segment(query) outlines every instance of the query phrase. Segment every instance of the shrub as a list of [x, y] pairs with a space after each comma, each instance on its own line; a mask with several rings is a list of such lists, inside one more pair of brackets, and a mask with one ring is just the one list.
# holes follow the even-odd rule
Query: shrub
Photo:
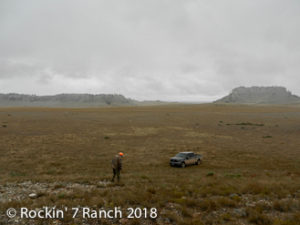
[[254, 210], [247, 210], [248, 218], [248, 220], [251, 224], [252, 223], [259, 225], [267, 225], [272, 224], [272, 223], [271, 219], [267, 216], [261, 213]]
[[218, 204], [223, 207], [236, 207], [237, 205], [237, 203], [231, 199], [225, 197], [221, 197], [217, 199], [217, 204]]
[[209, 172], [205, 175], [208, 176], [214, 176], [214, 172]]
[[224, 221], [232, 221], [232, 216], [228, 213], [223, 213], [225, 214], [221, 214], [223, 215], [221, 216]]
[[213, 211], [217, 209], [217, 205], [213, 200], [209, 199], [205, 199], [205, 200], [199, 202], [199, 204], [198, 204], [201, 210], [206, 211]]
[[273, 208], [278, 211], [283, 212], [288, 212], [292, 210], [292, 202], [289, 200], [278, 200], [273, 203]]

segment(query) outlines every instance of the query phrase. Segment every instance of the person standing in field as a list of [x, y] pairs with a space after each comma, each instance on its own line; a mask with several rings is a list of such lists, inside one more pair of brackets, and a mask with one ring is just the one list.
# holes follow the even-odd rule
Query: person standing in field
[[112, 181], [113, 183], [116, 175], [117, 177], [118, 183], [120, 180], [120, 172], [122, 169], [122, 160], [123, 154], [124, 153], [120, 152], [112, 159], [112, 164], [113, 174]]

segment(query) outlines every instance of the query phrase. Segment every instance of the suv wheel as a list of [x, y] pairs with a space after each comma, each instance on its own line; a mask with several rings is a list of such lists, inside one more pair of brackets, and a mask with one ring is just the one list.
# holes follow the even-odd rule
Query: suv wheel
[[198, 165], [200, 164], [200, 160], [199, 158], [195, 164]]
[[182, 169], [183, 168], [187, 167], [186, 166], [186, 165], [183, 161], [181, 164]]

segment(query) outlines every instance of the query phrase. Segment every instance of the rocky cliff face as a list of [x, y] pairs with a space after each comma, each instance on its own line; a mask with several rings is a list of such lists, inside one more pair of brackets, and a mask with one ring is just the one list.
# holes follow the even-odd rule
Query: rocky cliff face
[[233, 89], [231, 93], [228, 95], [214, 102], [217, 103], [228, 103], [249, 104], [289, 104], [300, 103], [300, 97], [294, 95], [285, 88], [283, 87], [240, 87]]
[[87, 94], [62, 94], [50, 96], [22, 95], [24, 94], [0, 94], [0, 106], [32, 106], [55, 107], [96, 107], [100, 106], [121, 105], [136, 105], [138, 102], [134, 100], [126, 98], [122, 95], [110, 94], [101, 94], [97, 95]]

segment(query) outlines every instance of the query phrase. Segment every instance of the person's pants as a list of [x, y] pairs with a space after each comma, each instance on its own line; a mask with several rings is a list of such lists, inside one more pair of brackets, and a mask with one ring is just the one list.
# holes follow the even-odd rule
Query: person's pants
[[114, 181], [116, 174], [117, 176], [118, 183], [120, 180], [120, 170], [114, 169], [113, 167], [113, 174], [112, 181]]

